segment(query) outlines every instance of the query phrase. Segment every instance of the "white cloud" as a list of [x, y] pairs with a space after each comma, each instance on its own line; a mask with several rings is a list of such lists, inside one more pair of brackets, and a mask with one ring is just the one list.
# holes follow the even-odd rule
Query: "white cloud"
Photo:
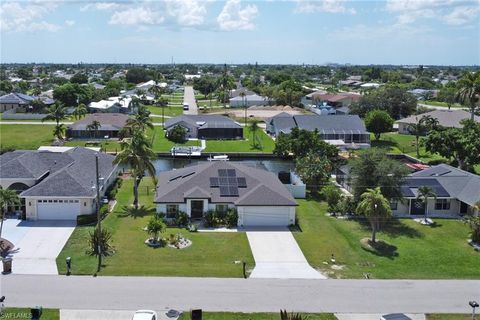
[[256, 5], [252, 5], [250, 4], [242, 7], [240, 0], [228, 0], [224, 6], [221, 12], [217, 18], [217, 22], [220, 29], [224, 31], [245, 30], [252, 30], [256, 27], [254, 21], [258, 14], [258, 9]]
[[397, 24], [404, 25], [413, 23], [422, 19], [438, 19], [441, 21], [451, 25], [459, 25], [467, 23], [475, 19], [479, 12], [480, 0], [387, 0], [385, 8], [387, 12], [397, 14]]
[[65, 20], [65, 24], [68, 26], [72, 26], [75, 25], [75, 21], [73, 20]]
[[135, 8], [130, 8], [123, 10], [114, 12], [110, 19], [109, 24], [116, 25], [157, 25], [162, 23], [165, 19], [160, 12], [144, 7], [140, 6]]
[[319, 0], [315, 1], [305, 0], [296, 0], [297, 4], [294, 10], [295, 13], [313, 13], [317, 12], [334, 13], [346, 13], [355, 14], [356, 12], [354, 8], [348, 8], [345, 4], [348, 2], [345, 0]]
[[55, 10], [57, 6], [54, 2], [32, 2], [28, 3], [14, 2], [3, 2], [0, 6], [0, 30], [5, 31], [19, 32], [30, 31], [36, 31], [41, 30], [53, 32], [57, 31], [61, 29], [60, 25], [53, 24], [43, 20], [46, 15]]
[[204, 23], [207, 12], [206, 8], [205, 3], [197, 0], [171, 0], [166, 2], [166, 8], [169, 15], [175, 19], [177, 23], [181, 26], [196, 26], [201, 25]]
[[116, 2], [97, 2], [95, 3], [89, 3], [85, 5], [80, 8], [80, 11], [87, 11], [91, 9], [96, 10], [105, 11], [121, 9], [124, 5], [124, 4]]

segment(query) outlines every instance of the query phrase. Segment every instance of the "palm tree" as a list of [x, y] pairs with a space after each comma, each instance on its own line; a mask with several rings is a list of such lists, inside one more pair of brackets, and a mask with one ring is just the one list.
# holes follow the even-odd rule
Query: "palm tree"
[[7, 211], [10, 206], [20, 205], [20, 199], [18, 195], [14, 190], [6, 189], [1, 189], [0, 187], [0, 220], [1, 218], [0, 227], [0, 239], [2, 233], [3, 227], [4, 217]]
[[121, 151], [116, 157], [114, 161], [115, 164], [120, 164], [129, 166], [134, 180], [133, 192], [134, 194], [134, 200], [133, 204], [136, 210], [138, 207], [138, 188], [142, 178], [143, 178], [146, 171], [150, 175], [156, 184], [156, 171], [152, 161], [157, 158], [151, 148], [151, 144], [145, 134], [141, 131], [134, 131], [132, 137], [128, 139], [125, 139], [120, 143], [121, 147]]
[[241, 91], [239, 94], [239, 95], [242, 99], [245, 112], [245, 126], [247, 126], [247, 108], [246, 101], [245, 99], [246, 95], [245, 91]]
[[88, 115], [88, 110], [85, 104], [82, 103], [78, 105], [73, 112], [75, 119], [80, 119], [86, 115], [87, 113]]
[[253, 119], [248, 127], [252, 133], [253, 138], [252, 144], [255, 148], [256, 144], [256, 134], [258, 130], [259, 129], [260, 129], [259, 125], [259, 121], [254, 119], [254, 121]]
[[53, 135], [57, 137], [58, 139], [62, 139], [65, 128], [62, 123], [61, 125], [60, 123], [61, 121], [66, 119], [67, 118], [66, 109], [61, 103], [57, 102], [56, 103], [47, 108], [47, 116], [41, 120], [43, 122], [47, 120], [52, 120], [56, 122], [56, 126], [55, 126]]
[[456, 94], [457, 100], [468, 107], [471, 113], [471, 120], [474, 120], [475, 111], [477, 107], [476, 103], [478, 102], [480, 94], [480, 70], [474, 73], [470, 72], [465, 72], [460, 80], [458, 81], [457, 86], [458, 90]]
[[425, 207], [424, 215], [424, 219], [425, 223], [427, 223], [428, 211], [428, 198], [432, 198], [436, 199], [437, 197], [436, 193], [433, 190], [433, 189], [427, 186], [422, 186], [418, 188], [417, 199], [416, 197], [417, 201], [421, 202]]
[[93, 120], [90, 124], [86, 126], [86, 130], [92, 133], [94, 138], [97, 138], [97, 133], [99, 129], [101, 126], [100, 122], [96, 120]]
[[434, 118], [429, 115], [423, 115], [418, 121], [418, 117], [415, 117], [416, 123], [412, 124], [411, 123], [408, 127], [410, 133], [415, 135], [416, 143], [415, 142], [416, 148], [416, 153], [418, 159], [420, 157], [419, 150], [419, 144], [420, 136], [426, 135], [429, 131], [437, 127], [439, 122], [438, 123], [438, 119]]
[[159, 234], [164, 232], [166, 228], [166, 226], [164, 222], [161, 218], [156, 215], [154, 215], [148, 222], [146, 230], [148, 234], [152, 236], [152, 243], [157, 244], [159, 240]]
[[139, 105], [137, 113], [133, 118], [129, 118], [126, 123], [126, 127], [130, 129], [130, 135], [132, 135], [134, 131], [139, 131], [143, 133], [145, 133], [146, 129], [148, 128], [153, 130], [154, 126], [150, 117], [150, 112], [147, 107], [143, 105]]
[[389, 218], [392, 214], [389, 202], [383, 195], [381, 192], [380, 187], [376, 187], [375, 189], [367, 189], [367, 191], [361, 195], [361, 200], [356, 209], [357, 214], [361, 214], [367, 217], [371, 225], [372, 229], [372, 233], [371, 242], [376, 244], [376, 233], [379, 229], [382, 222]]

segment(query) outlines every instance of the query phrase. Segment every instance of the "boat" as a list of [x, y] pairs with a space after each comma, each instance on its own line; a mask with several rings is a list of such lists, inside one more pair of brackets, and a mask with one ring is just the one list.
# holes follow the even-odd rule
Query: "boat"
[[220, 155], [214, 156], [210, 155], [207, 159], [209, 161], [229, 161], [228, 155]]

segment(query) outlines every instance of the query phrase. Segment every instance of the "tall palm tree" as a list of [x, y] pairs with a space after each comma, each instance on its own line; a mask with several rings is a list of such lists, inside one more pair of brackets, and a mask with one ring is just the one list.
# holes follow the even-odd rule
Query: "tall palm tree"
[[246, 97], [246, 93], [245, 91], [241, 91], [239, 94], [239, 95], [242, 99], [243, 104], [245, 113], [245, 117], [244, 121], [246, 127], [247, 125], [247, 107], [245, 97]]
[[74, 109], [73, 114], [76, 120], [83, 118], [87, 113], [88, 115], [88, 110], [85, 104], [81, 103]]
[[0, 227], [0, 239], [2, 233], [5, 214], [10, 206], [20, 205], [20, 199], [17, 193], [13, 190], [0, 188], [0, 220], [1, 218]]
[[479, 101], [480, 91], [480, 70], [474, 73], [470, 72], [465, 72], [462, 77], [457, 84], [458, 92], [457, 90], [456, 96], [457, 100], [468, 107], [470, 111], [471, 115], [471, 120], [474, 120], [474, 116], [478, 101]]
[[95, 120], [93, 120], [90, 124], [86, 126], [86, 130], [92, 133], [94, 138], [97, 138], [97, 134], [99, 129], [100, 129], [101, 125], [99, 121]]
[[416, 196], [417, 201], [421, 202], [425, 207], [424, 215], [424, 219], [425, 223], [427, 223], [428, 213], [428, 198], [432, 198], [436, 199], [437, 197], [436, 193], [433, 190], [433, 189], [427, 186], [422, 186], [418, 188], [417, 198]]
[[53, 134], [59, 139], [63, 139], [63, 134], [65, 130], [65, 129], [64, 125], [60, 123], [61, 121], [66, 119], [67, 118], [66, 109], [60, 102], [56, 102], [56, 103], [47, 108], [47, 116], [41, 120], [43, 122], [47, 120], [52, 120], [56, 122], [56, 126], [55, 126]]
[[381, 192], [380, 187], [376, 187], [375, 189], [367, 189], [367, 191], [361, 195], [361, 200], [356, 209], [357, 214], [361, 214], [367, 217], [371, 225], [372, 229], [372, 233], [371, 242], [374, 243], [376, 242], [376, 234], [380, 227], [382, 222], [388, 219], [392, 214], [389, 202], [383, 195]]
[[258, 124], [259, 124], [259, 121], [254, 119], [253, 119], [248, 126], [251, 132], [253, 137], [252, 138], [252, 143], [255, 148], [256, 145], [256, 134], [257, 132], [260, 128]]
[[142, 132], [137, 130], [133, 132], [132, 138], [125, 139], [120, 143], [121, 147], [121, 150], [114, 160], [114, 164], [120, 164], [129, 166], [134, 180], [133, 192], [134, 196], [134, 200], [133, 204], [135, 209], [138, 209], [138, 188], [145, 173], [147, 173], [151, 176], [155, 183], [157, 182], [156, 175], [156, 171], [152, 161], [156, 159], [156, 155], [151, 148], [151, 144], [146, 135]]

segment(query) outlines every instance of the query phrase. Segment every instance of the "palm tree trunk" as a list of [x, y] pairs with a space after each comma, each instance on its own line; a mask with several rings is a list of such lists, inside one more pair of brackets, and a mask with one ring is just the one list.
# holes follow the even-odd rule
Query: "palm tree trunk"
[[427, 223], [428, 213], [428, 198], [425, 198], [425, 209], [424, 218], [424, 222]]
[[376, 225], [374, 224], [372, 224], [372, 236], [371, 241], [372, 243], [376, 243]]
[[133, 190], [134, 194], [134, 200], [133, 204], [135, 209], [137, 210], [138, 208], [138, 180], [139, 182], [138, 176], [135, 176], [134, 179], [134, 186]]
[[1, 239], [3, 229], [4, 219], [4, 210], [2, 207], [0, 211], [1, 213], [0, 220], [1, 218], [0, 227], [0, 237]]
[[419, 150], [419, 136], [417, 133], [416, 138], [416, 153], [418, 159], [420, 157]]

